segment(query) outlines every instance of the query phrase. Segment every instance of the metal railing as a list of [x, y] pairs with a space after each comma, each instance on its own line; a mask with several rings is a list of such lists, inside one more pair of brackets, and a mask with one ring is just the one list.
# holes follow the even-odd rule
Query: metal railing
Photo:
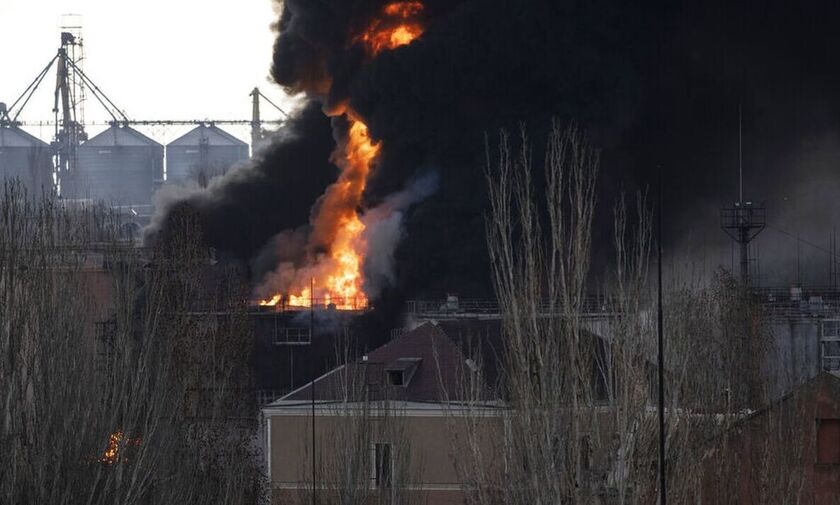
[[[805, 289], [775, 288], [756, 288], [751, 291], [756, 295], [765, 317], [796, 319], [837, 317], [840, 313], [840, 290], [833, 288], [811, 288]], [[462, 299], [455, 297], [450, 297], [444, 300], [409, 300], [406, 306], [407, 313], [415, 318], [450, 319], [476, 317], [501, 317], [502, 311], [499, 302], [493, 299]], [[589, 295], [582, 302], [580, 309], [581, 314], [586, 317], [603, 317], [617, 314], [617, 310], [607, 297], [599, 295]], [[562, 315], [563, 309], [560, 303], [551, 304], [548, 300], [541, 302], [538, 310], [541, 315]]]
[[758, 297], [763, 313], [766, 317], [790, 319], [821, 318], [830, 317], [840, 313], [840, 290], [833, 287], [810, 287], [806, 288], [795, 286], [782, 288], [773, 287], [753, 288], [752, 292]]
[[303, 303], [298, 303], [292, 304], [286, 299], [282, 299], [271, 305], [264, 305], [259, 301], [252, 302], [250, 309], [255, 312], [297, 312], [313, 310], [365, 311], [372, 309], [367, 298], [357, 298], [338, 300], [323, 298], [308, 299]]
[[[435, 318], [478, 316], [496, 316], [502, 314], [502, 309], [498, 301], [493, 299], [461, 299], [453, 297], [443, 300], [411, 300], [407, 302], [407, 312], [411, 315], [417, 317], [437, 317]], [[607, 315], [613, 311], [606, 297], [595, 295], [589, 295], [583, 300], [580, 309], [585, 315]], [[543, 300], [538, 309], [541, 314], [562, 314], [563, 310], [562, 304]]]

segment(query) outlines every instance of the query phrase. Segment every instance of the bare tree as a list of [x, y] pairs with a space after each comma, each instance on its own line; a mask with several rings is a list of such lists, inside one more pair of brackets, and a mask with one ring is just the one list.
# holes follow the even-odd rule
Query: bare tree
[[[592, 450], [600, 435], [592, 429], [597, 423], [596, 399], [592, 381], [598, 344], [594, 335], [585, 329], [583, 319], [588, 300], [586, 290], [590, 259], [591, 227], [595, 204], [595, 183], [598, 166], [598, 153], [575, 126], [564, 128], [555, 121], [546, 145], [544, 202], [534, 196], [531, 151], [525, 129], [521, 129], [519, 149], [514, 150], [507, 134], [502, 131], [496, 163], [493, 167], [489, 150], [487, 175], [491, 207], [487, 222], [488, 246], [498, 300], [502, 311], [505, 340], [503, 395], [506, 405], [502, 423], [467, 422], [464, 432], [474, 446], [487, 441], [486, 430], [502, 430], [489, 439], [503, 440], [502, 446], [472, 452], [472, 456], [482, 460], [458, 464], [462, 470], [475, 469], [466, 479], [468, 501], [475, 503], [591, 503], [596, 492], [586, 478]], [[502, 457], [489, 460], [499, 453]]]
[[[0, 475], [0, 501], [11, 503], [232, 503], [254, 503], [259, 499], [262, 478], [251, 448], [256, 416], [239, 402], [248, 353], [243, 333], [242, 302], [234, 296], [226, 298], [226, 317], [209, 322], [206, 311], [195, 310], [203, 282], [199, 273], [208, 258], [196, 245], [201, 241], [187, 223], [169, 243], [149, 255], [120, 239], [119, 217], [100, 207], [72, 208], [48, 197], [36, 201], [9, 185], [0, 201], [0, 355], [0, 394], [3, 400], [0, 463], [11, 470]], [[190, 413], [191, 395], [198, 383], [206, 393], [204, 405]]]
[[[562, 128], [555, 121], [545, 148], [544, 196], [536, 192], [529, 139], [522, 128], [516, 149], [508, 135], [502, 131], [497, 154], [488, 153], [487, 176], [491, 203], [487, 221], [488, 246], [506, 345], [499, 405], [489, 405], [481, 389], [474, 386], [475, 374], [464, 373], [461, 396], [468, 412], [464, 421], [452, 415], [453, 446], [470, 448], [453, 454], [463, 479], [468, 502], [478, 504], [597, 503], [639, 504], [656, 502], [657, 488], [656, 353], [656, 314], [649, 277], [652, 236], [650, 207], [645, 194], [638, 193], [633, 214], [623, 195], [614, 208], [615, 268], [596, 303], [587, 295], [598, 154], [574, 126]], [[671, 503], [734, 503], [744, 486], [759, 486], [749, 496], [782, 496], [785, 503], [794, 503], [801, 490], [800, 462], [802, 432], [793, 414], [775, 412], [753, 420], [750, 416], [769, 401], [767, 359], [774, 346], [759, 305], [750, 292], [723, 273], [711, 283], [681, 278], [672, 272], [665, 290], [666, 357], [666, 456], [669, 496]], [[739, 427], [748, 420], [759, 435], [749, 446], [749, 472], [743, 466], [743, 431]], [[703, 480], [713, 474], [719, 484], [711, 498]]]

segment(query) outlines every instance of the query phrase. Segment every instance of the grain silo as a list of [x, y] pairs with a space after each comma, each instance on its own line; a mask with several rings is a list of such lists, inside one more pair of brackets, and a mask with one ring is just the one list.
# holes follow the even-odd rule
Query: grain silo
[[52, 164], [51, 153], [49, 145], [39, 139], [17, 127], [0, 126], [0, 185], [4, 180], [18, 179], [31, 195], [38, 195], [43, 190], [49, 190], [53, 186], [52, 175]]
[[112, 126], [84, 143], [77, 149], [75, 174], [68, 178], [71, 183], [63, 186], [63, 195], [69, 198], [75, 198], [99, 200], [116, 205], [150, 205], [156, 183], [163, 179], [163, 146], [128, 126]]
[[182, 183], [190, 181], [194, 182], [200, 186], [206, 186], [209, 181], [215, 177], [225, 174], [230, 167], [240, 161], [247, 159], [249, 154], [248, 144], [212, 124], [208, 125], [201, 125], [175, 140], [166, 146], [167, 182]]

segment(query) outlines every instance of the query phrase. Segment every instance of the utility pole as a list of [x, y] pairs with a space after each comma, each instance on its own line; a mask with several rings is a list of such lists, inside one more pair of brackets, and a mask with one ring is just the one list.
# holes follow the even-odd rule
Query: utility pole
[[251, 155], [253, 156], [258, 145], [262, 140], [262, 135], [260, 115], [260, 96], [261, 94], [257, 86], [255, 87], [250, 94], [252, 101], [251, 139]]
[[[310, 387], [311, 413], [311, 434], [312, 456], [312, 505], [316, 505], [316, 450], [315, 446], [316, 442], [315, 423], [315, 372], [313, 368], [312, 381]], [[314, 278], [310, 278], [310, 341], [313, 337], [314, 323]]]
[[278, 106], [261, 92], [258, 87], [255, 87], [250, 94], [252, 98], [252, 114], [251, 127], [252, 157], [256, 148], [263, 140], [264, 133], [261, 127], [262, 122], [260, 116], [260, 99], [264, 100], [269, 104], [280, 112], [285, 118], [289, 117], [285, 110]]
[[661, 164], [658, 168], [658, 194], [657, 217], [657, 252], [658, 260], [657, 264], [658, 284], [658, 414], [659, 436], [659, 465], [660, 505], [666, 505], [667, 499], [665, 456], [665, 443], [666, 439], [664, 409], [664, 333], [662, 265], [662, 201], [662, 172]]

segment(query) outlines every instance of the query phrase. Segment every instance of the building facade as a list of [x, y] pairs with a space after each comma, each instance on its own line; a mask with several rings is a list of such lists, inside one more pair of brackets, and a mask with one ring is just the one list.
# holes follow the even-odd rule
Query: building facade
[[[462, 478], [458, 465], [458, 453], [469, 451], [465, 420], [468, 407], [473, 420], [476, 407], [463, 405], [457, 393], [462, 374], [470, 374], [473, 364], [459, 346], [436, 325], [425, 323], [362, 357], [335, 369], [262, 409], [267, 469], [274, 503], [302, 503], [311, 501], [312, 493], [333, 498], [355, 496], [353, 503], [404, 503], [459, 504], [464, 500]], [[488, 400], [478, 407], [482, 413], [479, 423], [498, 423], [502, 421], [502, 410], [498, 403]]]

